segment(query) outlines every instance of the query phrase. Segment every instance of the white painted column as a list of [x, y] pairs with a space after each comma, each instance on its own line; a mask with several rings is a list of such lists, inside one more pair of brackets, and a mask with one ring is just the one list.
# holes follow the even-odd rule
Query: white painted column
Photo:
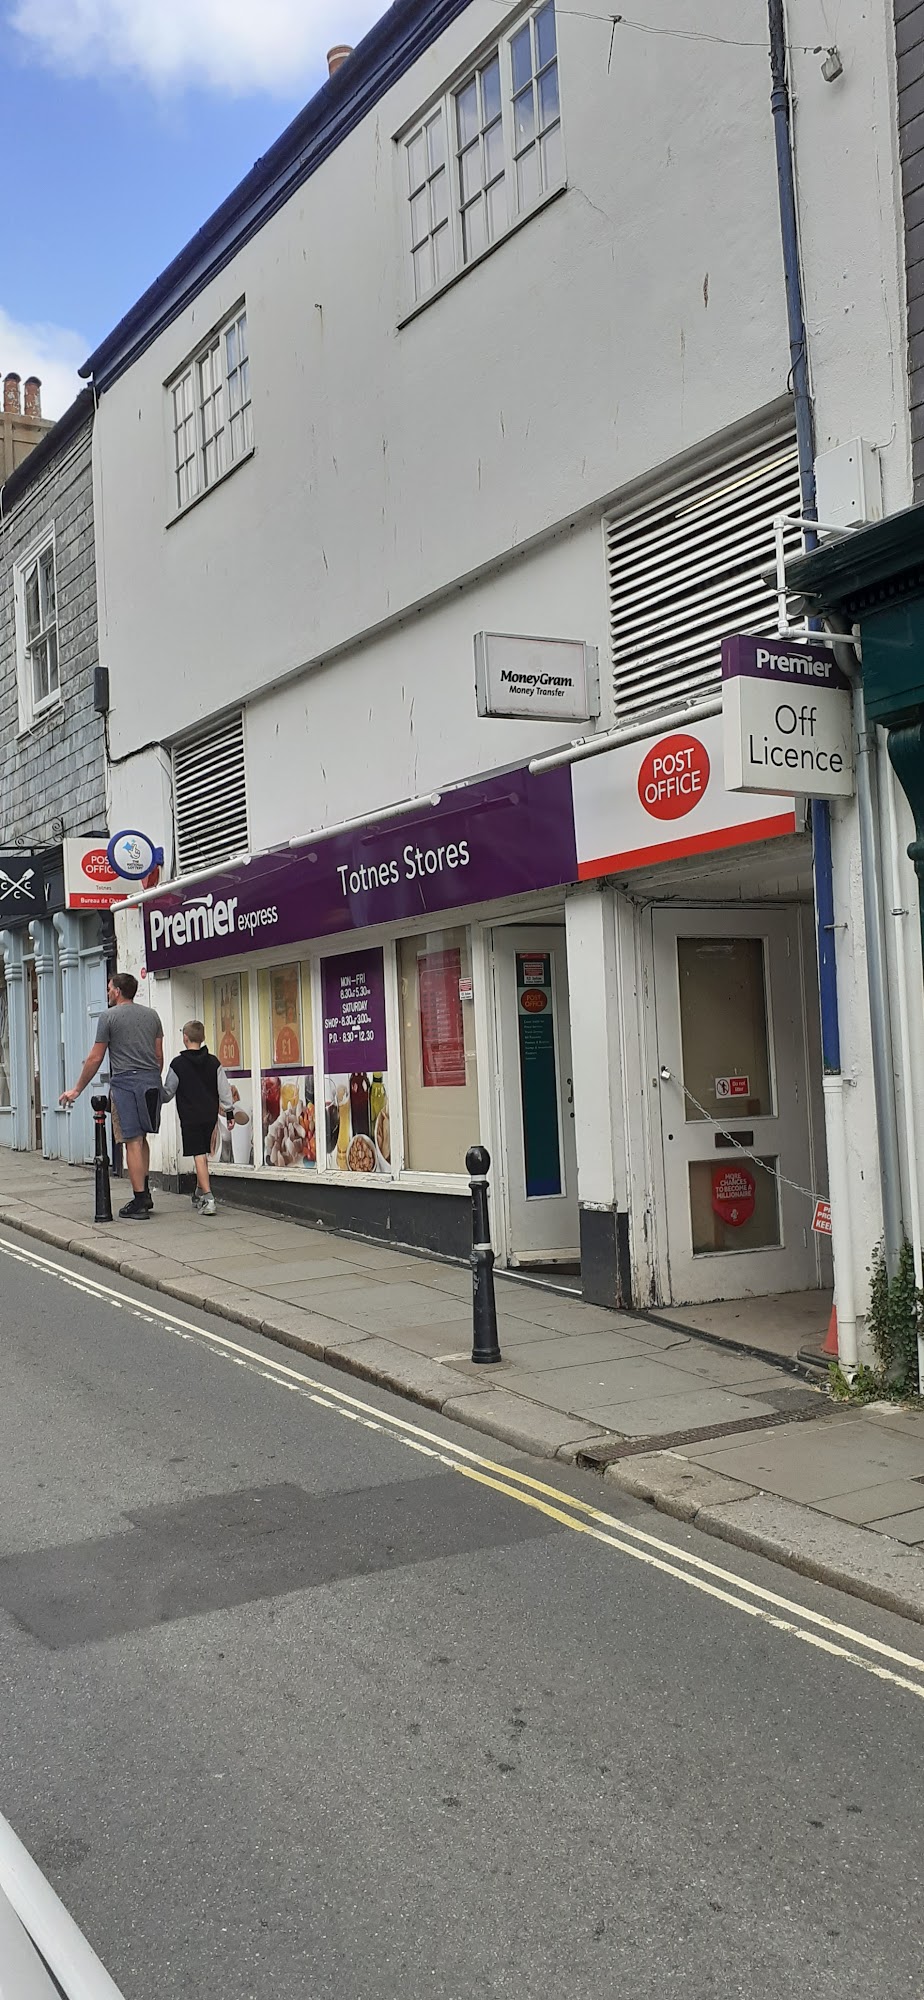
[[624, 1301], [628, 1234], [623, 1072], [619, 1012], [619, 978], [613, 892], [595, 884], [567, 895], [566, 928], [583, 1287], [585, 1299], [609, 1305]]
[[0, 931], [0, 952], [3, 956], [9, 1006], [11, 1120], [10, 1127], [12, 1149], [32, 1150], [30, 1069], [31, 1065], [31, 1038], [24, 979], [23, 950], [23, 930]]
[[45, 1158], [67, 1157], [66, 1112], [59, 1109], [58, 1098], [63, 1085], [61, 1078], [61, 1023], [56, 972], [57, 939], [52, 920], [48, 918], [35, 918], [28, 927], [33, 944], [38, 997], [39, 1079], [41, 1109], [42, 1150]]

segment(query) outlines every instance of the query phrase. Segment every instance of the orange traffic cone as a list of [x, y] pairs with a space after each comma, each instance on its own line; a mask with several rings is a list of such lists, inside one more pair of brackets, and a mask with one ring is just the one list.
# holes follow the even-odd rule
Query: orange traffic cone
[[826, 1339], [822, 1351], [823, 1355], [827, 1358], [838, 1359], [837, 1315], [836, 1307], [832, 1305], [832, 1307]]

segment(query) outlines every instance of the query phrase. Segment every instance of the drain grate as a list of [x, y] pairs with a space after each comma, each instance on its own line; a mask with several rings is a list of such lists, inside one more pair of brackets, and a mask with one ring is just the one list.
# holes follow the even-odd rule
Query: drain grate
[[794, 1396], [775, 1414], [754, 1418], [748, 1418], [650, 1437], [587, 1445], [578, 1452], [575, 1462], [579, 1468], [603, 1472], [608, 1465], [628, 1457], [667, 1450], [679, 1446], [768, 1429], [791, 1422], [811, 1421], [826, 1415], [836, 1417], [848, 1414], [834, 1409], [827, 1399], [819, 1395]]

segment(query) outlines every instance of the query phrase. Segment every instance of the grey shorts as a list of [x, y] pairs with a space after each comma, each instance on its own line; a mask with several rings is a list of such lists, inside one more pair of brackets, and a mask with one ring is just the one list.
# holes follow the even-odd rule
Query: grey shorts
[[139, 1074], [121, 1075], [110, 1080], [110, 1097], [113, 1137], [119, 1143], [147, 1136], [159, 1130], [161, 1106], [161, 1081], [156, 1072], [144, 1072]]

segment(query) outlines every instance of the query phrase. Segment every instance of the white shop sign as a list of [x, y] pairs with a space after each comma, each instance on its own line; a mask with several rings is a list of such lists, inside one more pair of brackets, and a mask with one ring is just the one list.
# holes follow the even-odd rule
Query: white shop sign
[[596, 719], [600, 712], [599, 674], [597, 648], [580, 641], [538, 638], [481, 632], [475, 635], [475, 681], [478, 714], [484, 717], [568, 721]]
[[723, 720], [725, 785], [730, 792], [799, 794], [815, 798], [850, 797], [854, 791], [852, 699], [849, 686], [827, 649], [749, 636], [723, 641]]

